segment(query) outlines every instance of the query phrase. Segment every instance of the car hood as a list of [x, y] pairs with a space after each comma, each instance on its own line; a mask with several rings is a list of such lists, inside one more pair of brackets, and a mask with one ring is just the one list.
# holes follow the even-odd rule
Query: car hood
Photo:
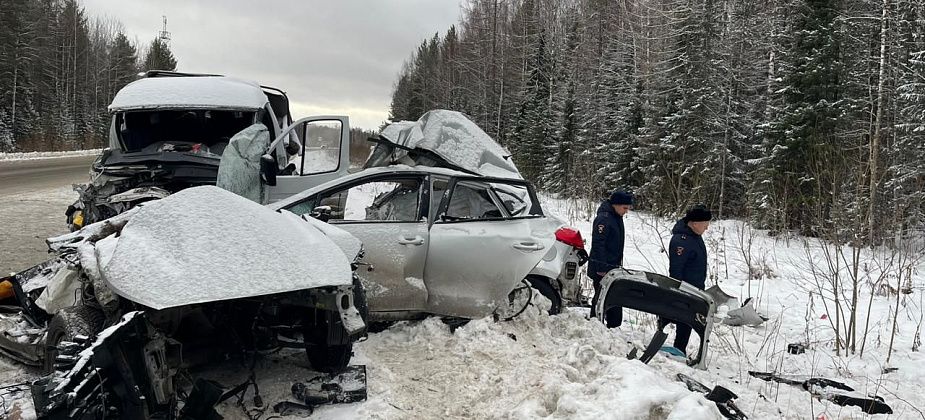
[[463, 114], [459, 112], [446, 110], [433, 110], [426, 113], [417, 121], [403, 121], [390, 124], [383, 129], [376, 140], [378, 144], [366, 163], [366, 168], [399, 164], [447, 167], [485, 176], [523, 179], [510, 158], [511, 154]]
[[350, 260], [341, 248], [318, 228], [290, 213], [279, 213], [212, 185], [186, 189], [166, 198], [145, 204], [134, 212], [117, 237], [113, 235], [97, 242], [95, 248], [101, 274], [109, 287], [122, 297], [154, 309], [160, 309], [193, 304], [274, 294], [319, 287], [349, 285], [352, 279]]

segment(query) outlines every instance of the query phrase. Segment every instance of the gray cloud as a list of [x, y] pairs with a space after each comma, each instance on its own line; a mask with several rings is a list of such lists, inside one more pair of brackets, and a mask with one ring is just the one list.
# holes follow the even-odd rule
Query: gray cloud
[[353, 125], [373, 129], [386, 118], [393, 84], [402, 64], [424, 39], [445, 31], [458, 20], [460, 11], [458, 0], [397, 0], [269, 1], [259, 2], [240, 0], [217, 1], [162, 0], [158, 1], [84, 0], [83, 4], [91, 17], [111, 17], [124, 25], [127, 35], [146, 46], [161, 28], [161, 16], [166, 14], [172, 39], [171, 48], [178, 60], [180, 71], [219, 73], [251, 79], [286, 90], [292, 100], [294, 117], [307, 116], [303, 112], [350, 115]]

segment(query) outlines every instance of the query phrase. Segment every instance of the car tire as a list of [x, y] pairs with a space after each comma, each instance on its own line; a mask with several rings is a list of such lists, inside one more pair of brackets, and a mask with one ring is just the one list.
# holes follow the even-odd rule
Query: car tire
[[538, 276], [529, 276], [525, 279], [530, 285], [534, 289], [546, 298], [550, 300], [551, 304], [549, 311], [549, 315], [555, 315], [561, 313], [562, 307], [562, 298], [560, 294], [550, 283], [548, 279]]
[[335, 373], [343, 371], [348, 365], [353, 353], [352, 343], [335, 345], [325, 344], [310, 344], [306, 346], [306, 351], [307, 357], [310, 363], [315, 370], [326, 373]]
[[102, 330], [105, 317], [101, 311], [85, 305], [80, 305], [61, 309], [49, 321], [46, 333], [45, 349], [43, 370], [47, 375], [55, 370], [55, 360], [58, 355], [58, 345], [65, 341], [72, 341], [78, 336], [92, 337]]

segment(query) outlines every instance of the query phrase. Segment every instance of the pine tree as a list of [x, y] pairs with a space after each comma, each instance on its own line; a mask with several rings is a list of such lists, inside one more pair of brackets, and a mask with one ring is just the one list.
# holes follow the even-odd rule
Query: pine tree
[[838, 164], [834, 160], [837, 143], [836, 133], [842, 108], [839, 77], [842, 70], [840, 65], [836, 0], [799, 0], [784, 11], [793, 19], [791, 27], [782, 32], [779, 63], [780, 81], [775, 93], [780, 96], [782, 107], [768, 126], [763, 152], [766, 156], [759, 169], [758, 184], [754, 187], [763, 193], [758, 195], [762, 201], [754, 204], [759, 210], [758, 219], [763, 225], [778, 229], [810, 228], [820, 219], [824, 220], [831, 203], [826, 200], [832, 193], [832, 174], [823, 172]]
[[640, 159], [644, 182], [640, 189], [642, 195], [651, 200], [657, 212], [667, 214], [679, 212], [695, 202], [703, 202], [715, 208], [718, 203], [717, 191], [723, 177], [718, 160], [722, 156], [723, 126], [718, 114], [722, 106], [715, 83], [718, 79], [714, 70], [716, 55], [716, 13], [714, 0], [669, 4], [670, 15], [667, 24], [671, 41], [670, 48], [664, 51], [667, 67], [664, 71], [665, 77], [658, 80], [648, 118], [644, 130]]
[[635, 82], [634, 55], [629, 49], [631, 44], [626, 33], [621, 31], [607, 36], [603, 55], [591, 91], [587, 97], [586, 112], [582, 132], [585, 160], [592, 163], [592, 169], [587, 175], [591, 184], [587, 192], [590, 198], [598, 198], [617, 188], [632, 190], [639, 186], [640, 178], [635, 166], [637, 158], [636, 153], [638, 131], [642, 124]]
[[112, 87], [113, 91], [117, 91], [135, 79], [138, 72], [138, 58], [136, 48], [121, 31], [116, 34], [109, 52], [113, 75], [112, 80], [113, 85]]
[[899, 64], [896, 105], [897, 111], [895, 140], [890, 148], [889, 157], [891, 164], [886, 172], [888, 180], [885, 184], [885, 192], [890, 198], [894, 221], [898, 225], [893, 228], [901, 230], [925, 222], [925, 36], [925, 5], [919, 2], [910, 0], [900, 0], [897, 6], [899, 42], [896, 49], [897, 60]]
[[577, 23], [573, 22], [570, 26], [565, 48], [565, 63], [559, 64], [563, 71], [563, 83], [559, 83], [560, 88], [554, 93], [553, 114], [557, 117], [555, 132], [550, 143], [545, 146], [547, 156], [542, 176], [542, 183], [548, 190], [560, 193], [564, 196], [575, 197], [578, 191], [573, 178], [573, 170], [576, 159], [576, 143], [578, 139], [580, 126], [579, 115], [580, 111], [577, 101], [577, 61], [572, 59], [577, 51], [580, 41], [577, 29]]
[[528, 64], [529, 76], [521, 94], [522, 100], [511, 131], [509, 144], [518, 168], [525, 178], [538, 183], [545, 164], [545, 147], [555, 132], [551, 125], [552, 110], [550, 104], [550, 58], [547, 56], [545, 34], [540, 32], [534, 56]]
[[155, 38], [149, 46], [142, 65], [143, 71], [156, 70], [160, 70], [175, 71], [177, 67], [177, 62], [167, 43], [159, 38]]

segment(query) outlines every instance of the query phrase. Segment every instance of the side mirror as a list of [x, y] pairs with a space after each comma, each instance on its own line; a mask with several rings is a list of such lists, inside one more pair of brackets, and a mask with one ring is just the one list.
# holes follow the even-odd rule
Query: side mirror
[[328, 222], [330, 220], [332, 211], [331, 207], [326, 205], [322, 205], [324, 206], [319, 206], [315, 207], [310, 215], [314, 218], [324, 222]]
[[277, 167], [275, 159], [269, 154], [264, 154], [260, 159], [261, 180], [268, 186], [275, 186], [277, 183]]

